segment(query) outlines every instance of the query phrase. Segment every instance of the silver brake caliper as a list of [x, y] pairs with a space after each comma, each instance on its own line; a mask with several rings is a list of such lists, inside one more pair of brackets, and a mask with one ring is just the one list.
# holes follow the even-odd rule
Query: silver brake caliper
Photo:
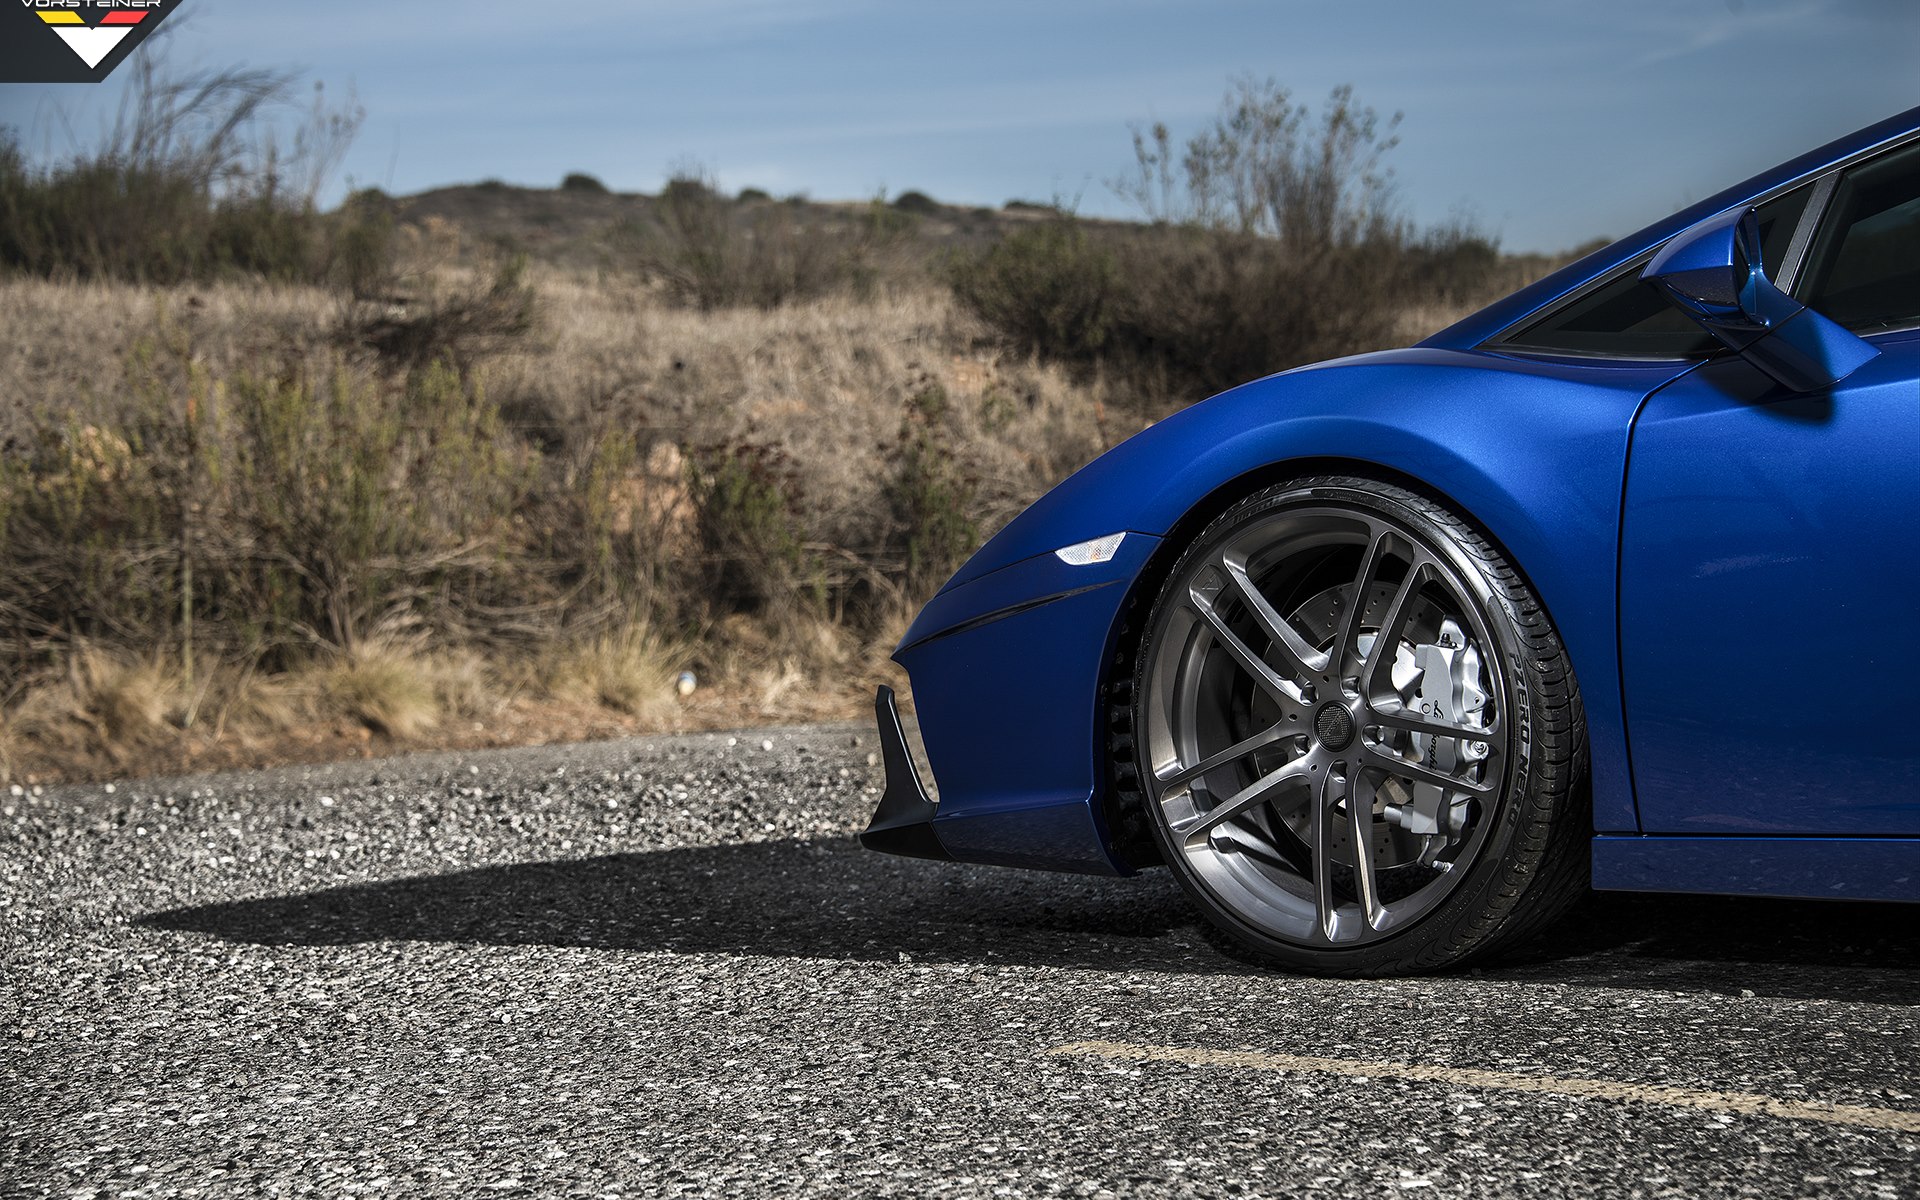
[[[1485, 728], [1484, 712], [1489, 698], [1480, 686], [1482, 657], [1453, 618], [1444, 619], [1433, 642], [1399, 646], [1392, 672], [1392, 682], [1405, 706], [1435, 720], [1472, 728]], [[1471, 794], [1424, 782], [1410, 782], [1406, 803], [1386, 803], [1383, 813], [1386, 821], [1428, 841], [1419, 858], [1430, 862], [1445, 846], [1461, 836], [1469, 820]], [[1407, 733], [1404, 751], [1436, 771], [1455, 774], [1465, 765], [1486, 759], [1488, 744], [1478, 739]]]

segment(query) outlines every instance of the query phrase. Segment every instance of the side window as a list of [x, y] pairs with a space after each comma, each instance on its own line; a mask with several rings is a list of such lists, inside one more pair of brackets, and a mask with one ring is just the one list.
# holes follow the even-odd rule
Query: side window
[[[1575, 297], [1507, 339], [1503, 343], [1514, 348], [1651, 358], [1693, 357], [1712, 353], [1719, 345], [1654, 288], [1639, 281], [1640, 262], [1608, 282]], [[1783, 260], [1811, 193], [1811, 186], [1802, 186], [1760, 205], [1757, 211], [1765, 265], [1772, 270]]]
[[1841, 179], [1813, 247], [1806, 284], [1800, 291], [1803, 301], [1818, 312], [1858, 333], [1920, 324], [1920, 145], [1914, 145], [1853, 169]]

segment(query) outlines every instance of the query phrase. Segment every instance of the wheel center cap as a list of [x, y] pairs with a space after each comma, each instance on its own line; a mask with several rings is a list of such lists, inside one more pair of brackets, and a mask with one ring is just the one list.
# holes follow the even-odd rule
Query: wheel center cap
[[1345, 706], [1337, 703], [1328, 703], [1319, 709], [1314, 718], [1314, 732], [1319, 743], [1328, 750], [1337, 752], [1346, 748], [1354, 740], [1355, 724], [1352, 716]]

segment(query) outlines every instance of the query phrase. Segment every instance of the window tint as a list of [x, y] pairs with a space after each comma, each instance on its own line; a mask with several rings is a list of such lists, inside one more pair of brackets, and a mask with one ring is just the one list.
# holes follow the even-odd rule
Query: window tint
[[1802, 295], [1809, 306], [1848, 328], [1865, 332], [1920, 323], [1920, 144], [1888, 155], [1847, 173], [1838, 185], [1810, 261], [1812, 268]]
[[[1607, 283], [1582, 294], [1506, 340], [1516, 348], [1566, 351], [1633, 357], [1689, 357], [1709, 354], [1719, 345], [1653, 287], [1638, 280], [1643, 261]], [[1783, 260], [1811, 192], [1810, 186], [1803, 186], [1761, 205], [1757, 211], [1765, 265], [1771, 270]]]

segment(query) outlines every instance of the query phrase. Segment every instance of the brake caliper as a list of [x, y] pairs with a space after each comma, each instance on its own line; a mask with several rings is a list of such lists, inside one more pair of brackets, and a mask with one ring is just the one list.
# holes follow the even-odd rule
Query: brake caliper
[[[1485, 728], [1484, 712], [1489, 698], [1480, 686], [1482, 657], [1453, 618], [1443, 620], [1433, 642], [1401, 646], [1392, 670], [1392, 682], [1405, 707], [1437, 721], [1470, 728]], [[1426, 782], [1411, 782], [1406, 803], [1385, 805], [1384, 819], [1409, 833], [1429, 839], [1419, 858], [1427, 862], [1464, 833], [1470, 817], [1472, 794]], [[1455, 775], [1465, 765], [1484, 760], [1489, 752], [1486, 742], [1474, 738], [1408, 733], [1405, 752], [1435, 771]]]

